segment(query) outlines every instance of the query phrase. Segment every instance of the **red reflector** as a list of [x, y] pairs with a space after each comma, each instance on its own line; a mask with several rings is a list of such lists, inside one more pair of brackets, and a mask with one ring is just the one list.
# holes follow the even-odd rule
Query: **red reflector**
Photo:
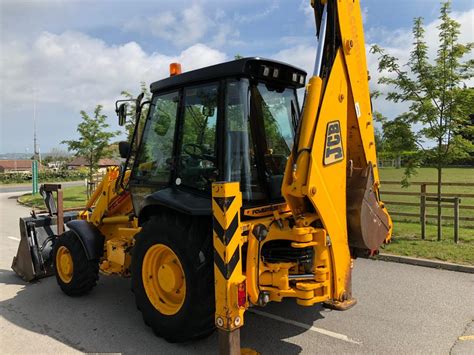
[[239, 284], [238, 285], [238, 306], [242, 308], [243, 307], [245, 307], [247, 301], [246, 282], [246, 281], [243, 282]]

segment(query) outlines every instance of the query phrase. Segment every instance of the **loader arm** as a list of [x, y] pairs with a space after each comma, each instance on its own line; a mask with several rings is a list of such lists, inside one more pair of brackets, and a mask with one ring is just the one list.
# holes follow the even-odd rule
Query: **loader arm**
[[390, 240], [392, 227], [391, 219], [379, 196], [379, 176], [377, 166], [373, 121], [369, 89], [362, 19], [359, 0], [316, 0], [311, 2], [315, 12], [318, 40], [318, 49], [313, 76], [309, 80], [306, 89], [305, 100], [293, 150], [287, 165], [282, 187], [282, 193], [298, 224], [304, 226], [311, 222], [310, 216], [326, 229], [333, 273], [333, 299], [341, 299], [340, 293], [350, 289], [350, 272], [351, 258], [361, 255], [374, 254], [381, 244]]

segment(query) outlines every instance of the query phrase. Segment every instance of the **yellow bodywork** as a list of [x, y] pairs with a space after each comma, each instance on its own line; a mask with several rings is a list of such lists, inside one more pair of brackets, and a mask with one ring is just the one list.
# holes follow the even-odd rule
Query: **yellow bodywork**
[[[104, 255], [100, 263], [100, 267], [101, 271], [107, 274], [120, 274], [124, 276], [130, 276], [130, 265], [131, 259], [129, 250], [133, 247], [134, 241], [133, 237], [140, 231], [137, 220], [134, 216], [132, 202], [129, 191], [125, 191], [119, 186], [120, 171], [118, 167], [112, 167], [107, 169], [106, 174], [90, 198], [85, 208], [79, 215], [79, 219], [84, 219], [94, 224], [105, 237]], [[124, 178], [124, 184], [128, 181], [131, 171], [127, 171]]]

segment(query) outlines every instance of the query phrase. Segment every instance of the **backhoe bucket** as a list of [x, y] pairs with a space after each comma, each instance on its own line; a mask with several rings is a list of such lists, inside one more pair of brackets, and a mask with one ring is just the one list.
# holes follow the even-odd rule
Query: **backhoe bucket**
[[391, 221], [386, 211], [381, 205], [377, 196], [377, 191], [374, 190], [374, 178], [372, 166], [370, 165], [365, 169], [354, 169], [353, 174], [348, 180], [347, 197], [347, 203], [348, 209], [347, 214], [349, 241], [349, 246], [355, 250], [358, 256], [366, 256], [374, 254], [383, 243], [390, 237]]
[[[57, 237], [57, 216], [41, 215], [24, 218], [20, 218], [19, 222], [21, 237], [18, 249], [17, 254], [13, 259], [12, 268], [22, 279], [29, 282], [44, 277], [53, 275], [53, 263], [52, 254], [54, 243]], [[77, 217], [77, 212], [65, 213], [64, 218], [65, 223]]]

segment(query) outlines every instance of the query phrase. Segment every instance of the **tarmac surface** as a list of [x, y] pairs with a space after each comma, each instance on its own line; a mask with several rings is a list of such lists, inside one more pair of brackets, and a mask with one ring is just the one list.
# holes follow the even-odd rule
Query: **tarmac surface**
[[[308, 308], [299, 306], [292, 300], [271, 304], [263, 308], [255, 308], [245, 314], [245, 324], [241, 331], [241, 346], [257, 350], [260, 354], [373, 353], [397, 353], [474, 354], [474, 275], [470, 274], [381, 261], [357, 259], [353, 275], [353, 292], [358, 301], [356, 307], [344, 312], [327, 310], [318, 305]], [[185, 344], [172, 344], [155, 336], [142, 320], [140, 312], [136, 309], [129, 279], [101, 276], [97, 287], [87, 296], [72, 298], [62, 294], [53, 276], [27, 285], [11, 271], [11, 261], [16, 252], [19, 240], [18, 217], [30, 215], [27, 208], [17, 205], [16, 199], [22, 192], [0, 193], [0, 345], [1, 353], [55, 353], [94, 352], [200, 354], [217, 353], [217, 332], [202, 341]]]

